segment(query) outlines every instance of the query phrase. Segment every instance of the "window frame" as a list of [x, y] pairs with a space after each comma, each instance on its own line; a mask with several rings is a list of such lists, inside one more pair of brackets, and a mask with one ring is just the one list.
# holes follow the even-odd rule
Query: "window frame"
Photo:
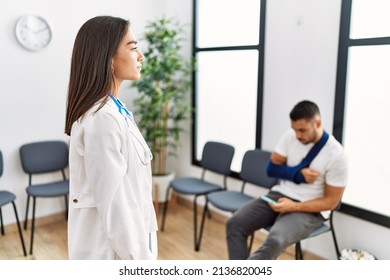
[[[257, 45], [220, 46], [216, 47], [197, 47], [197, 35], [198, 11], [197, 6], [198, 0], [193, 0], [193, 9], [192, 42], [193, 42], [192, 55], [195, 59], [197, 57], [197, 53], [202, 52], [246, 50], [258, 50], [258, 70], [257, 93], [256, 130], [255, 148], [261, 148], [262, 130], [262, 122], [263, 100], [264, 63], [265, 34], [266, 12], [266, 4], [267, 0], [261, 0], [260, 11], [259, 41]], [[197, 159], [197, 129], [196, 122], [197, 116], [196, 110], [193, 110], [192, 115], [192, 135], [191, 152], [192, 164], [196, 166], [200, 166], [200, 160]], [[197, 87], [197, 79], [196, 70], [192, 74], [193, 87], [192, 102], [193, 109], [196, 105]], [[239, 178], [239, 173], [233, 170], [230, 177]]]
[[[333, 135], [340, 143], [343, 143], [344, 120], [345, 118], [347, 78], [348, 78], [348, 68], [349, 48], [357, 46], [367, 46], [390, 45], [390, 37], [377, 37], [369, 38], [351, 39], [350, 34], [352, 10], [352, 4], [353, 0], [342, 0], [340, 27], [339, 42], [339, 47], [337, 67], [336, 88], [334, 110]], [[390, 228], [390, 217], [347, 203], [342, 203], [340, 210], [340, 212], [368, 221]]]

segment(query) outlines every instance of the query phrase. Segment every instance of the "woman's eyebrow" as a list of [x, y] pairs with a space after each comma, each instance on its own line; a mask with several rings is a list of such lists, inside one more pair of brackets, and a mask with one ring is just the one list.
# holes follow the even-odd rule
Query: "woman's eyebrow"
[[137, 45], [137, 41], [131, 41], [126, 44], [128, 45], [133, 44]]

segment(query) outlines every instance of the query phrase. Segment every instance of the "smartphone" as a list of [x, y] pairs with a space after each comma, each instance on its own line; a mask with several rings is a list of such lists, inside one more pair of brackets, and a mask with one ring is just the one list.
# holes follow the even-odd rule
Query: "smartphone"
[[268, 197], [263, 195], [262, 197], [261, 195], [261, 199], [267, 202], [272, 204], [276, 204], [277, 202]]

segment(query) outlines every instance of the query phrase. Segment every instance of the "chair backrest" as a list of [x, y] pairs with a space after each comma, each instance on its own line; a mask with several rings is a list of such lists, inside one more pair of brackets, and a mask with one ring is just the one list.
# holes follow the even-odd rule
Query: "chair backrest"
[[37, 142], [25, 144], [21, 146], [19, 151], [23, 170], [28, 174], [37, 174], [57, 171], [62, 170], [68, 166], [68, 147], [66, 143], [61, 141], [40, 141], [42, 142]]
[[3, 172], [3, 160], [2, 153], [0, 150], [0, 178], [2, 176]]
[[203, 149], [201, 162], [200, 163], [203, 168], [220, 174], [227, 175], [231, 174], [231, 165], [233, 157], [235, 151], [233, 146], [223, 143], [210, 141], [205, 144]]
[[242, 161], [242, 165], [241, 170], [239, 176], [244, 182], [248, 182], [269, 189], [276, 185], [278, 180], [276, 178], [272, 178], [267, 175], [266, 170], [267, 163], [270, 158], [271, 152], [258, 149], [250, 150], [245, 153]]

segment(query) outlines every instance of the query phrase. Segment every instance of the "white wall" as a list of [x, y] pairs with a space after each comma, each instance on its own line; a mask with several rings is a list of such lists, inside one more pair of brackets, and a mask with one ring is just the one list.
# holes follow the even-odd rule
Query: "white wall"
[[267, 1], [265, 52], [265, 65], [263, 126], [262, 145], [264, 149], [273, 149], [280, 136], [290, 126], [289, 113], [293, 106], [302, 99], [311, 99], [319, 105], [325, 129], [331, 132], [333, 121], [333, 112], [337, 59], [340, 11], [341, 5], [341, 0], [320, 0], [316, 1], [300, 0], [291, 1], [285, 0]]
[[[131, 0], [116, 0], [110, 1], [94, 0], [76, 1], [22, 0], [10, 1], [0, 0], [0, 40], [2, 44], [0, 55], [0, 83], [2, 88], [0, 106], [0, 148], [3, 153], [5, 164], [4, 174], [0, 181], [0, 188], [12, 190], [17, 196], [17, 205], [21, 218], [24, 219], [27, 178], [22, 172], [18, 155], [18, 147], [25, 142], [46, 139], [67, 139], [63, 133], [66, 95], [72, 45], [77, 31], [81, 24], [89, 18], [101, 14], [115, 15], [130, 19], [135, 35], [139, 38], [147, 21], [163, 14], [177, 16], [182, 23], [192, 23], [192, 0], [166, 0], [162, 1], [150, 0], [139, 1]], [[263, 147], [272, 149], [281, 134], [288, 125], [288, 113], [294, 103], [303, 98], [310, 98], [317, 102], [321, 107], [325, 128], [331, 131], [333, 116], [333, 110], [340, 0], [273, 0], [268, 2], [266, 44], [263, 140]], [[390, 259], [389, 229], [343, 214], [336, 213], [335, 222], [340, 248], [358, 248], [367, 250], [380, 259]], [[14, 24], [22, 14], [36, 13], [48, 19], [54, 31], [53, 40], [46, 50], [35, 53], [26, 51], [16, 43], [14, 32]], [[179, 152], [181, 158], [171, 158], [169, 163], [178, 176], [200, 176], [200, 168], [191, 165], [191, 144], [190, 123], [186, 123], [188, 133], [183, 135]], [[305, 248], [326, 258], [335, 258], [330, 236], [323, 236], [304, 243]], [[43, 216], [63, 210], [63, 199], [38, 200], [37, 216]], [[132, 101], [137, 94], [124, 83], [120, 95], [130, 108]], [[3, 212], [6, 224], [14, 222], [12, 207], [4, 207]], [[188, 25], [189, 40], [184, 44], [183, 54], [190, 57], [191, 53], [191, 26]], [[230, 178], [227, 183], [235, 188], [239, 188], [239, 181]], [[253, 195], [258, 192], [253, 188]]]

